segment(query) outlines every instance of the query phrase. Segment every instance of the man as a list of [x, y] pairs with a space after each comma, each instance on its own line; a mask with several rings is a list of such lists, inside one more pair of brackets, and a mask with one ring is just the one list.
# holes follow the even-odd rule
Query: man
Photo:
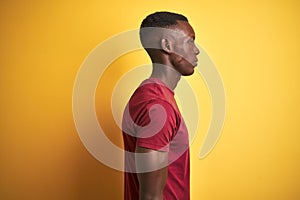
[[[197, 56], [200, 50], [194, 45], [195, 34], [193, 29], [188, 22], [187, 18], [179, 14], [167, 12], [156, 12], [146, 17], [141, 24], [140, 33], [141, 42], [151, 59], [153, 69], [150, 77], [141, 83], [130, 99], [126, 107], [123, 117], [122, 126], [124, 147], [127, 152], [132, 152], [135, 156], [130, 155], [125, 153], [124, 200], [146, 200], [150, 199], [157, 200], [186, 200], [190, 199], [190, 182], [189, 175], [190, 171], [189, 154], [189, 145], [187, 129], [176, 103], [173, 91], [182, 76], [188, 76], [194, 74], [194, 68], [197, 64]], [[142, 152], [144, 156], [140, 156]]]

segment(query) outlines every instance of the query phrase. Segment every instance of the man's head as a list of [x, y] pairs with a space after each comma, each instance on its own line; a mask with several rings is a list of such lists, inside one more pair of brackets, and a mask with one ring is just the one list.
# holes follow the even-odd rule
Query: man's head
[[165, 28], [176, 25], [177, 23], [177, 21], [184, 21], [188, 22], [188, 19], [184, 16], [180, 14], [168, 12], [156, 12], [154, 13], [149, 15], [143, 20], [141, 24], [141, 28], [150, 27], [158, 27]]
[[183, 15], [169, 12], [157, 12], [147, 16], [142, 22], [140, 29], [140, 36], [141, 42], [143, 46], [148, 53], [151, 58], [152, 62], [157, 63], [163, 64], [170, 65], [182, 75], [190, 75], [194, 73], [194, 68], [197, 64], [197, 59], [196, 57], [199, 53], [199, 49], [194, 45], [195, 34], [193, 29], [189, 23], [187, 18]]

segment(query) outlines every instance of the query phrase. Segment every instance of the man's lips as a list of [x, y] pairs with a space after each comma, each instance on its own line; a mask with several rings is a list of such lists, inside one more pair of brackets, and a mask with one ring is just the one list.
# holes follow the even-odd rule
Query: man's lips
[[198, 59], [196, 57], [193, 62], [193, 65], [196, 66], [197, 66], [198, 62]]

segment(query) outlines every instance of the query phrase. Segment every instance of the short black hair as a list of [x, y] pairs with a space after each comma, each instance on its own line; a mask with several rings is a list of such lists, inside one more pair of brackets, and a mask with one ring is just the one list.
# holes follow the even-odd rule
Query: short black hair
[[160, 11], [162, 12], [156, 12], [149, 15], [142, 21], [141, 26], [140, 28], [149, 27], [161, 27], [163, 28], [178, 24], [177, 23], [177, 21], [184, 21], [188, 22], [188, 19], [184, 16], [180, 14], [164, 11]]
[[164, 11], [160, 11], [162, 12], [156, 12], [149, 15], [143, 20], [141, 24], [139, 33], [140, 35], [140, 40], [142, 44], [146, 51], [150, 48], [148, 47], [147, 49], [144, 42], [146, 37], [148, 37], [150, 32], [152, 33], [153, 30], [155, 30], [150, 28], [168, 28], [177, 25], [178, 21], [183, 21], [188, 22], [188, 19], [184, 16], [180, 14]]

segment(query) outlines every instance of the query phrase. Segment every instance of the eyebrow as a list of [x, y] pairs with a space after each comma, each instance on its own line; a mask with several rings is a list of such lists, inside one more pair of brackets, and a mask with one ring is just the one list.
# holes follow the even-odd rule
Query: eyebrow
[[185, 37], [191, 38], [195, 40], [195, 34], [185, 34], [184, 32]]
[[192, 33], [187, 36], [195, 40], [195, 33]]
[[193, 39], [194, 41], [195, 39], [195, 35], [193, 34], [191, 35], [188, 36], [188, 37]]

